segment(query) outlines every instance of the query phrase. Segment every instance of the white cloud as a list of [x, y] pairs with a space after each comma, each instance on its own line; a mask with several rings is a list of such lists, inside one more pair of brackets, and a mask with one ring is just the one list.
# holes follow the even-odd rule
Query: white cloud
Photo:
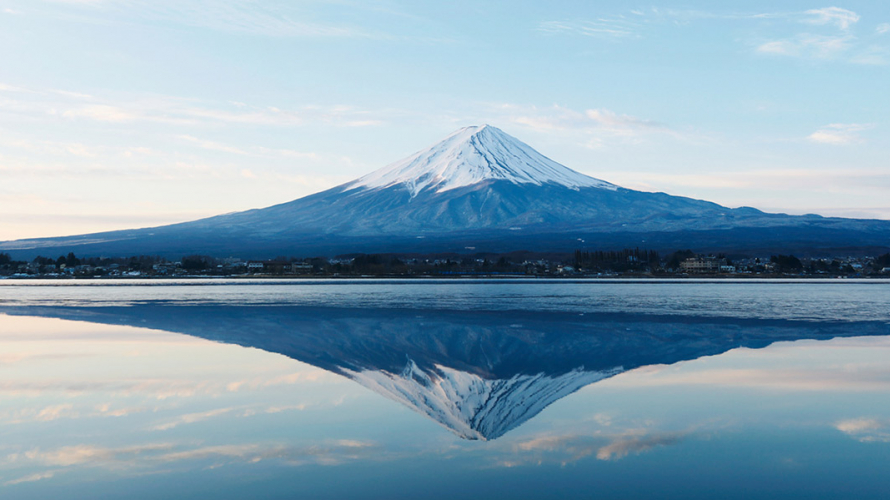
[[890, 23], [882, 23], [877, 26], [875, 32], [880, 35], [890, 32]]
[[849, 10], [837, 7], [827, 7], [825, 8], [809, 10], [804, 13], [809, 17], [803, 21], [807, 23], [819, 25], [832, 24], [843, 30], [847, 30], [850, 26], [860, 20], [860, 16], [854, 12]]
[[547, 107], [529, 106], [510, 104], [501, 104], [493, 106], [492, 113], [501, 115], [501, 119], [540, 131], [555, 131], [578, 130], [594, 131], [614, 135], [631, 136], [646, 132], [659, 131], [668, 131], [667, 127], [657, 122], [611, 111], [606, 109], [594, 108], [583, 110], [577, 110], [557, 105]]
[[809, 141], [822, 144], [837, 145], [848, 145], [866, 142], [856, 133], [872, 128], [874, 126], [867, 124], [838, 124], [831, 124], [821, 128], [807, 137]]
[[828, 36], [809, 34], [801, 34], [792, 38], [764, 42], [757, 46], [756, 51], [762, 53], [767, 54], [804, 57], [818, 59], [832, 59], [849, 50], [853, 45], [855, 38], [849, 35], [839, 36]]

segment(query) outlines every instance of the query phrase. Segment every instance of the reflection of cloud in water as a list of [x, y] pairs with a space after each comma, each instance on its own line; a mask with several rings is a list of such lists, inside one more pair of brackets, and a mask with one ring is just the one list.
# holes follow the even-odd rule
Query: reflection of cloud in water
[[273, 460], [283, 465], [299, 466], [312, 464], [333, 466], [356, 460], [370, 461], [388, 459], [386, 455], [375, 442], [343, 439], [325, 441], [301, 447], [270, 443], [227, 444], [207, 446], [192, 446], [168, 442], [163, 442], [124, 447], [104, 447], [86, 444], [62, 447], [47, 451], [36, 448], [24, 452], [8, 454], [3, 463], [7, 466], [31, 467], [38, 466], [56, 468], [27, 475], [7, 482], [6, 486], [49, 478], [61, 472], [68, 472], [85, 467], [97, 467], [127, 475], [141, 475], [174, 463], [181, 467], [189, 467], [189, 461], [196, 467], [205, 467], [207, 462], [212, 462], [211, 467], [240, 463], [255, 463], [267, 460]]
[[677, 444], [689, 435], [684, 432], [652, 432], [642, 429], [630, 429], [619, 433], [596, 433], [589, 435], [572, 434], [568, 435], [542, 436], [514, 444], [511, 458], [500, 462], [504, 466], [514, 466], [534, 464], [557, 463], [564, 465], [576, 462], [592, 455], [601, 460], [617, 460], [631, 455], [647, 452], [657, 447]]
[[632, 453], [637, 454], [642, 453], [658, 446], [666, 446], [676, 444], [686, 436], [678, 433], [672, 433], [647, 436], [648, 435], [633, 435], [620, 437], [611, 443], [601, 448], [597, 452], [597, 458], [601, 460], [606, 460], [619, 459], [627, 456]]
[[74, 406], [69, 403], [61, 404], [35, 408], [24, 408], [9, 412], [0, 413], [0, 422], [7, 424], [17, 424], [33, 422], [48, 422], [64, 418], [76, 418], [79, 414], [73, 410]]
[[880, 420], [872, 418], [856, 418], [838, 421], [835, 425], [835, 428], [861, 442], [890, 442], [890, 420]]
[[221, 408], [203, 412], [186, 414], [180, 416], [173, 420], [152, 427], [151, 430], [162, 431], [172, 429], [181, 425], [205, 421], [214, 417], [227, 414], [236, 409], [234, 408]]
[[799, 368], [729, 369], [697, 369], [693, 372], [675, 371], [673, 367], [650, 367], [628, 373], [608, 383], [616, 387], [649, 387], [690, 385], [695, 386], [716, 386], [797, 391], [833, 391], [886, 392], [890, 391], [890, 381], [887, 377], [890, 367], [872, 370], [861, 370], [857, 372], [846, 372], [828, 367], [820, 368]]
[[47, 471], [45, 472], [32, 474], [15, 479], [7, 481], [2, 484], [5, 486], [11, 486], [24, 483], [29, 483], [51, 478], [55, 476], [55, 471]]
[[47, 466], [68, 467], [78, 465], [103, 466], [114, 466], [135, 465], [139, 458], [149, 457], [158, 452], [172, 449], [174, 445], [170, 443], [155, 443], [143, 445], [115, 448], [102, 447], [91, 445], [78, 445], [61, 447], [50, 451], [43, 451], [37, 448], [21, 453], [12, 454], [7, 457], [9, 463], [22, 462], [39, 463]]

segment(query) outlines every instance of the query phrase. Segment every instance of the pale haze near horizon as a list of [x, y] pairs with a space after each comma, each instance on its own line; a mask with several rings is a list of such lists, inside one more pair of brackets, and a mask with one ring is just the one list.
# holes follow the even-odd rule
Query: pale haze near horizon
[[349, 181], [435, 143], [459, 127], [487, 123], [498, 127], [573, 170], [625, 187], [704, 199], [732, 207], [753, 206], [767, 211], [890, 219], [890, 138], [887, 119], [890, 114], [890, 5], [880, 2], [705, 2], [628, 4], [624, 2], [473, 2], [170, 0], [0, 0], [0, 240], [64, 235], [165, 224], [285, 202]]

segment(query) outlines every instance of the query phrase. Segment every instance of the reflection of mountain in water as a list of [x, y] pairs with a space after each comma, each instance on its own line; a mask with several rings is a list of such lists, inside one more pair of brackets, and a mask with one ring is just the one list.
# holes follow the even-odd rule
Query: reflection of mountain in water
[[316, 307], [142, 304], [125, 307], [0, 307], [0, 313], [39, 316], [158, 329], [275, 352], [346, 376], [366, 387], [426, 415], [467, 439], [495, 439], [531, 418], [552, 403], [589, 384], [633, 368], [655, 364], [668, 364], [722, 353], [737, 347], [761, 348], [777, 341], [890, 334], [890, 327], [882, 322], [841, 323], [625, 314], [582, 315], [559, 312], [480, 311], [320, 308]]
[[621, 371], [617, 369], [610, 372], [588, 372], [580, 368], [561, 375], [533, 374], [517, 374], [508, 379], [486, 379], [478, 375], [437, 365], [433, 370], [423, 370], [410, 360], [401, 373], [393, 373], [383, 370], [343, 371], [347, 376], [366, 387], [431, 417], [465, 439], [494, 439], [533, 417], [553, 402], [572, 393], [585, 386]]

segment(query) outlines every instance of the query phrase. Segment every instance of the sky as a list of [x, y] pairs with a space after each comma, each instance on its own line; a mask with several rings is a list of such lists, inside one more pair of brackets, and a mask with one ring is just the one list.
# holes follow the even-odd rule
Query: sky
[[750, 206], [773, 212], [890, 219], [890, 4], [883, 2], [768, 2], [486, 1], [303, 0], [0, 0], [0, 240], [64, 235], [167, 224], [289, 201], [346, 182], [429, 146], [462, 126], [491, 123], [572, 169], [629, 188], [705, 199], [731, 207]]

